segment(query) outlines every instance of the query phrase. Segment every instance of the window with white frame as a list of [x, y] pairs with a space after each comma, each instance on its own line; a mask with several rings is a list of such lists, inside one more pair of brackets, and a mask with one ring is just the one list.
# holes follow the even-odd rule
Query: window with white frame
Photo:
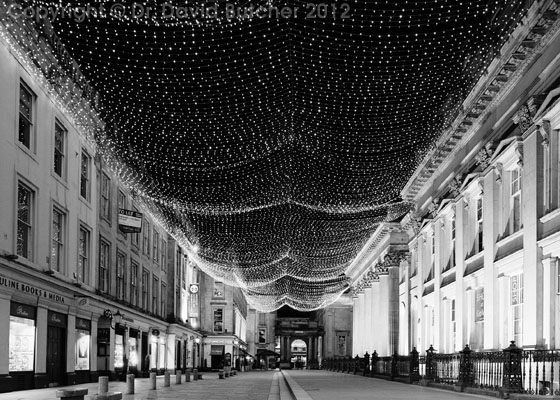
[[523, 345], [523, 278], [523, 274], [510, 276], [511, 310], [511, 331], [513, 339], [518, 347]]
[[65, 155], [66, 143], [67, 131], [64, 127], [60, 122], [56, 121], [55, 123], [54, 138], [54, 162], [53, 169], [56, 175], [57, 175], [61, 178], [65, 178], [66, 172], [66, 160]]
[[17, 228], [17, 255], [27, 259], [32, 260], [33, 256], [33, 245], [34, 201], [34, 191], [22, 183], [18, 183]]
[[167, 286], [166, 284], [162, 282], [161, 287], [161, 299], [160, 304], [161, 302], [160, 308], [162, 318], [167, 316], [167, 311], [166, 307], [167, 303], [166, 301], [167, 295]]
[[129, 294], [130, 302], [133, 305], [138, 305], [138, 276], [139, 264], [133, 260], [131, 260], [131, 265], [130, 286], [130, 290]]
[[90, 200], [91, 186], [91, 157], [83, 150], [81, 155], [80, 176], [80, 196], [88, 201]]
[[62, 271], [64, 266], [64, 248], [65, 214], [57, 208], [55, 206], [52, 211], [52, 220], [51, 243], [50, 268], [56, 271]]
[[111, 219], [111, 190], [110, 179], [104, 172], [101, 175], [101, 205], [100, 203], [101, 216], [108, 221], [112, 220]]
[[476, 199], [476, 229], [475, 250], [475, 254], [483, 250], [483, 199], [484, 198], [480, 197]]
[[153, 233], [152, 246], [153, 244], [153, 253], [152, 251], [153, 261], [156, 263], [160, 262], [159, 257], [159, 232], [155, 229], [155, 225], [153, 231]]
[[36, 96], [26, 84], [20, 81], [19, 108], [18, 137], [18, 141], [29, 150], [34, 151], [34, 139], [35, 141], [34, 122], [35, 111], [34, 109]]
[[126, 271], [126, 254], [119, 252], [117, 252], [116, 275], [116, 287], [117, 291], [116, 295], [118, 300], [125, 300], [125, 287], [126, 281], [125, 283]]
[[144, 218], [143, 231], [143, 254], [147, 255], [148, 257], [150, 254], [150, 223], [145, 219]]
[[521, 170], [519, 167], [511, 171], [511, 188], [510, 193], [511, 199], [511, 203], [510, 207], [511, 211], [510, 223], [511, 229], [511, 233], [516, 232], [521, 228], [521, 211], [522, 213], [521, 204], [521, 195], [522, 183]]
[[144, 269], [143, 268], [142, 277], [142, 309], [146, 310], [147, 311], [148, 310], [149, 292], [149, 280], [150, 274], [148, 270]]
[[77, 273], [78, 277], [78, 282], [86, 284], [89, 284], [89, 268], [90, 256], [89, 258], [90, 250], [90, 231], [84, 227], [80, 225], [79, 232], [79, 238], [78, 261], [78, 269]]
[[152, 302], [151, 307], [152, 305], [152, 310], [151, 310], [154, 315], [157, 315], [158, 311], [159, 291], [159, 280], [158, 278], [154, 276], [152, 282]]
[[109, 277], [110, 255], [110, 246], [109, 242], [100, 237], [99, 250], [99, 257], [98, 280], [98, 289], [102, 292], [108, 292], [109, 288]]

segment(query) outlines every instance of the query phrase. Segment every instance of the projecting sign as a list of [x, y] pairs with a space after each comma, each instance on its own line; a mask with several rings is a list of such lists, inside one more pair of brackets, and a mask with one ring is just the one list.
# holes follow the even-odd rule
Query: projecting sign
[[137, 212], [131, 210], [119, 209], [118, 221], [119, 229], [122, 233], [140, 233], [142, 226], [142, 213]]

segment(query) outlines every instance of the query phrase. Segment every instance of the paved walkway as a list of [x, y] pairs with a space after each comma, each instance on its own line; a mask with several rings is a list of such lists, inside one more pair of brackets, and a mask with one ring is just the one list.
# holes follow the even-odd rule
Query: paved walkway
[[[482, 399], [489, 400], [486, 396], [473, 395], [382, 380], [334, 372], [310, 370], [291, 370], [289, 371], [255, 371], [240, 373], [227, 379], [218, 379], [217, 372], [205, 373], [202, 380], [185, 382], [179, 385], [175, 384], [175, 377], [171, 376], [171, 387], [163, 387], [163, 377], [157, 377], [157, 390], [149, 390], [149, 379], [145, 378], [135, 379], [135, 394], [123, 395], [123, 400], [170, 400], [174, 399], [203, 400], [374, 400], [441, 400], [458, 399], [467, 400]], [[55, 400], [56, 387], [0, 394], [0, 400]], [[93, 400], [98, 390], [97, 382], [74, 386], [89, 388], [89, 393], [84, 400]], [[109, 391], [126, 392], [126, 382], [109, 382]]]
[[[169, 400], [173, 399], [204, 400], [237, 400], [241, 399], [256, 400], [280, 400], [280, 393], [278, 379], [280, 373], [273, 371], [250, 371], [252, 372], [239, 373], [235, 376], [224, 379], [218, 379], [217, 372], [205, 372], [202, 380], [185, 382], [183, 377], [183, 383], [179, 385], [175, 384], [175, 376], [171, 375], [171, 387], [163, 387], [163, 376], [157, 376], [156, 390], [149, 390], [149, 378], [139, 378], [135, 380], [135, 394], [126, 395], [126, 382], [109, 382], [109, 391], [123, 392], [123, 400], [144, 400], [148, 399]], [[55, 391], [60, 388], [37, 389], [0, 394], [0, 400], [56, 400]], [[71, 387], [79, 387], [88, 388], [89, 392], [84, 400], [92, 400], [98, 391], [98, 383], [79, 384]]]
[[[291, 377], [307, 394], [312, 400], [407, 400], [441, 400], [458, 399], [467, 400], [482, 399], [489, 400], [488, 396], [473, 395], [407, 384], [336, 372], [309, 370], [291, 370], [282, 372], [288, 376], [288, 384]], [[301, 396], [296, 396], [299, 400]]]

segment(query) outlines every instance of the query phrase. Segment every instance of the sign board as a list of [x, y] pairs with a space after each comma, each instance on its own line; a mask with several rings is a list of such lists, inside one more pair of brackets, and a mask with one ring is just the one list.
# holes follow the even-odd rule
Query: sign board
[[143, 214], [132, 210], [119, 209], [118, 222], [119, 230], [124, 233], [140, 233], [142, 228], [142, 220]]

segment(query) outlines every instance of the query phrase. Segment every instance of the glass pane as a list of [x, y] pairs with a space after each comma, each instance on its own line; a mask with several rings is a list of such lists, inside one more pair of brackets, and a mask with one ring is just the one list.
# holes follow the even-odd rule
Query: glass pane
[[34, 371], [35, 334], [35, 324], [34, 320], [26, 319], [10, 315], [9, 351], [9, 372], [24, 371]]

